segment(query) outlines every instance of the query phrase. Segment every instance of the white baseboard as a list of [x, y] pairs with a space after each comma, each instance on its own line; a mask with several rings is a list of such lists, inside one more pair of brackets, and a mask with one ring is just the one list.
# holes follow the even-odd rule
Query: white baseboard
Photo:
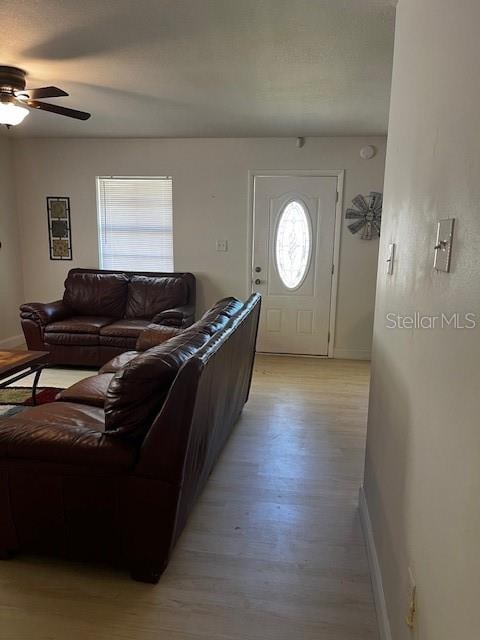
[[349, 348], [334, 347], [334, 358], [341, 359], [371, 360], [371, 351], [369, 348], [347, 349]]
[[380, 640], [392, 640], [391, 632], [383, 586], [383, 582], [377, 553], [376, 549], [370, 517], [363, 487], [359, 489], [359, 509], [361, 522], [366, 545], [369, 564], [371, 575], [374, 598], [378, 624]]
[[25, 345], [25, 339], [23, 334], [19, 334], [2, 340], [0, 340], [0, 347], [5, 349], [9, 349], [19, 347]]

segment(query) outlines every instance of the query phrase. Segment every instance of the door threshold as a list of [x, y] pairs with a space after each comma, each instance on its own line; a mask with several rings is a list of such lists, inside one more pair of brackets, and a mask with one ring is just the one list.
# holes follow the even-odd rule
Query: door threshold
[[314, 355], [310, 354], [292, 353], [282, 353], [270, 352], [256, 351], [256, 354], [261, 355], [275, 356], [282, 357], [298, 357], [303, 358], [324, 359], [333, 359], [326, 355]]

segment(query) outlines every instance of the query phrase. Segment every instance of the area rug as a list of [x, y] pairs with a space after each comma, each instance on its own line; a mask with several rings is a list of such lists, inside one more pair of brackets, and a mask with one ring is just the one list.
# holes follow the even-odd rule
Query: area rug
[[28, 408], [22, 405], [0, 405], [0, 418], [5, 417], [9, 417], [18, 414]]
[[[28, 407], [33, 405], [32, 400], [32, 392], [31, 387], [8, 387], [0, 390], [0, 416], [7, 416], [16, 414]], [[53, 402], [56, 396], [62, 389], [54, 387], [39, 387], [37, 390], [36, 399], [37, 405]]]

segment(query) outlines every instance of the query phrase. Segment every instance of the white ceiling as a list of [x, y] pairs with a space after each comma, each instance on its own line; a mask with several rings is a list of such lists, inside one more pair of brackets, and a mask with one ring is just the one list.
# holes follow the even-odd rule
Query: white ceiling
[[54, 84], [70, 92], [70, 97], [51, 101], [92, 112], [92, 118], [84, 123], [48, 113], [35, 111], [11, 133], [16, 136], [214, 137], [382, 134], [386, 132], [393, 44], [394, 12], [392, 0], [61, 0], [0, 0], [0, 64], [19, 66], [29, 72], [28, 87]]

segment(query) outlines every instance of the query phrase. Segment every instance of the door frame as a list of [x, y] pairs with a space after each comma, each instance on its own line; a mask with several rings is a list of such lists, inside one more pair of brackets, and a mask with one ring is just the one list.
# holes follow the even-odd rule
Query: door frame
[[[329, 341], [327, 358], [334, 358], [334, 352], [336, 317], [340, 252], [340, 245], [342, 222], [344, 182], [345, 170], [248, 170], [248, 205], [247, 228], [247, 292], [252, 293], [253, 254], [254, 238], [254, 190], [255, 178], [260, 177], [337, 177], [337, 199], [335, 213], [333, 259], [333, 270], [331, 284], [329, 327]], [[325, 356], [308, 356], [312, 357], [325, 358]]]

